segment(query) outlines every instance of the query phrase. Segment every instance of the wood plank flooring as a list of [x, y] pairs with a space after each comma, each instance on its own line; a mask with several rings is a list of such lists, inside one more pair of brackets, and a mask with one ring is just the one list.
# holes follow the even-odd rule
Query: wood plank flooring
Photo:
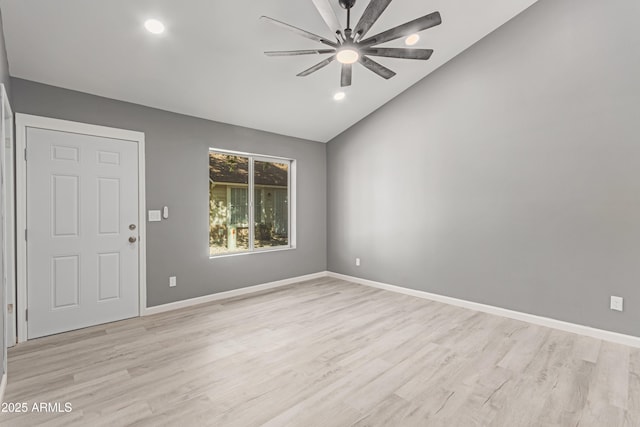
[[30, 341], [10, 349], [5, 402], [45, 402], [72, 403], [72, 413], [0, 413], [0, 425], [5, 426], [287, 426], [640, 426], [640, 350], [426, 300], [328, 278], [323, 278], [256, 294], [142, 318], [128, 320]]

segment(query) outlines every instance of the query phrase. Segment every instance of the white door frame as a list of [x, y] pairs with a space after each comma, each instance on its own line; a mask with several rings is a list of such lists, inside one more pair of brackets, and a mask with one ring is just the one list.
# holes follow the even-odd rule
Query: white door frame
[[[3, 310], [5, 317], [5, 342], [8, 348], [14, 346], [16, 342], [15, 311], [15, 292], [16, 287], [15, 276], [15, 220], [14, 216], [15, 200], [14, 172], [15, 168], [14, 155], [13, 115], [4, 84], [0, 84], [0, 93], [2, 100], [2, 112], [0, 116], [2, 132], [2, 148], [3, 170], [4, 194], [5, 223], [4, 237], [5, 275], [4, 298], [5, 306]], [[9, 305], [13, 306], [12, 311], [8, 310]]]
[[[2, 162], [2, 173], [0, 186], [2, 190], [1, 196], [4, 221], [0, 225], [2, 229], [3, 244], [2, 253], [3, 257], [1, 261], [4, 267], [0, 279], [3, 305], [0, 309], [0, 313], [3, 317], [3, 338], [1, 342], [3, 363], [2, 370], [2, 381], [0, 385], [0, 399], [2, 399], [6, 383], [7, 367], [7, 350], [11, 339], [15, 339], [15, 334], [9, 334], [10, 328], [15, 324], [9, 321], [8, 305], [9, 287], [13, 285], [13, 280], [14, 269], [11, 263], [16, 261], [11, 251], [14, 251], [12, 235], [13, 213], [11, 209], [14, 203], [8, 203], [13, 195], [13, 179], [9, 176], [13, 169], [8, 167], [13, 165], [13, 152], [11, 144], [13, 144], [13, 130], [12, 121], [8, 127], [6, 118], [12, 118], [12, 112], [7, 95], [4, 84], [0, 84], [0, 96], [1, 100], [0, 113], [1, 126], [2, 132], [0, 136], [0, 162]], [[7, 154], [11, 155], [10, 159]]]
[[17, 295], [17, 305], [16, 310], [17, 318], [18, 342], [27, 341], [27, 331], [26, 310], [28, 306], [27, 301], [27, 247], [25, 238], [26, 222], [27, 181], [25, 153], [26, 135], [27, 128], [36, 128], [129, 141], [137, 143], [138, 149], [139, 217], [138, 221], [139, 225], [139, 317], [146, 312], [146, 223], [145, 214], [146, 210], [145, 199], [145, 135], [141, 132], [120, 129], [75, 122], [17, 113], [15, 118], [16, 126], [16, 193], [18, 197], [16, 201]]

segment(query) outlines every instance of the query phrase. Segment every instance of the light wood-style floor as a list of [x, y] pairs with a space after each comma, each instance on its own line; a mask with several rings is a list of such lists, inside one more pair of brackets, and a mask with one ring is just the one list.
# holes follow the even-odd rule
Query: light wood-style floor
[[326, 278], [285, 287], [249, 297], [232, 299], [142, 318], [138, 318], [31, 341], [10, 349], [5, 402], [71, 402], [74, 411], [66, 414], [0, 414], [0, 425], [165, 426], [444, 426], [640, 426], [640, 350], [426, 300]]

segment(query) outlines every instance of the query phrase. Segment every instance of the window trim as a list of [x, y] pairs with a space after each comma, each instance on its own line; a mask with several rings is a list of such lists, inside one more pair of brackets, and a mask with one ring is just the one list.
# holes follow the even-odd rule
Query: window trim
[[[245, 157], [249, 159], [248, 182], [247, 186], [248, 198], [249, 246], [248, 250], [238, 251], [213, 255], [210, 254], [211, 246], [207, 244], [209, 259], [214, 259], [232, 256], [244, 255], [289, 250], [296, 249], [296, 184], [297, 162], [295, 159], [284, 157], [252, 153], [221, 149], [210, 147], [207, 152]], [[260, 248], [255, 248], [255, 211], [254, 204], [255, 200], [254, 165], [254, 161], [288, 163], [289, 167], [287, 187], [288, 193], [288, 245], [272, 247]], [[207, 242], [209, 238], [207, 234]]]

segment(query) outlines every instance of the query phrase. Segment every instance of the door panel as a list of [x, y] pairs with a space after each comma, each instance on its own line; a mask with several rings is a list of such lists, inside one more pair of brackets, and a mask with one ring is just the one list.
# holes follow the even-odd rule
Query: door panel
[[117, 234], [120, 229], [119, 218], [120, 220], [120, 180], [116, 178], [98, 178], [98, 231], [100, 235], [109, 234]]
[[130, 237], [138, 238], [138, 148], [135, 142], [35, 128], [27, 128], [27, 279], [28, 339], [136, 316], [139, 311], [138, 264], [138, 242], [129, 242]]
[[50, 204], [51, 208], [52, 237], [77, 237], [79, 229], [78, 225], [79, 193], [79, 176], [69, 176], [51, 175], [51, 190], [50, 194], [51, 200]]
[[119, 251], [114, 253], [98, 254], [98, 279], [99, 301], [103, 301], [111, 299], [118, 299], [120, 296], [120, 255]]
[[74, 255], [72, 256], [61, 256], [52, 258], [51, 267], [51, 292], [52, 296], [51, 301], [53, 310], [62, 308], [78, 306], [79, 300], [79, 277], [80, 273], [79, 264], [79, 256]]

